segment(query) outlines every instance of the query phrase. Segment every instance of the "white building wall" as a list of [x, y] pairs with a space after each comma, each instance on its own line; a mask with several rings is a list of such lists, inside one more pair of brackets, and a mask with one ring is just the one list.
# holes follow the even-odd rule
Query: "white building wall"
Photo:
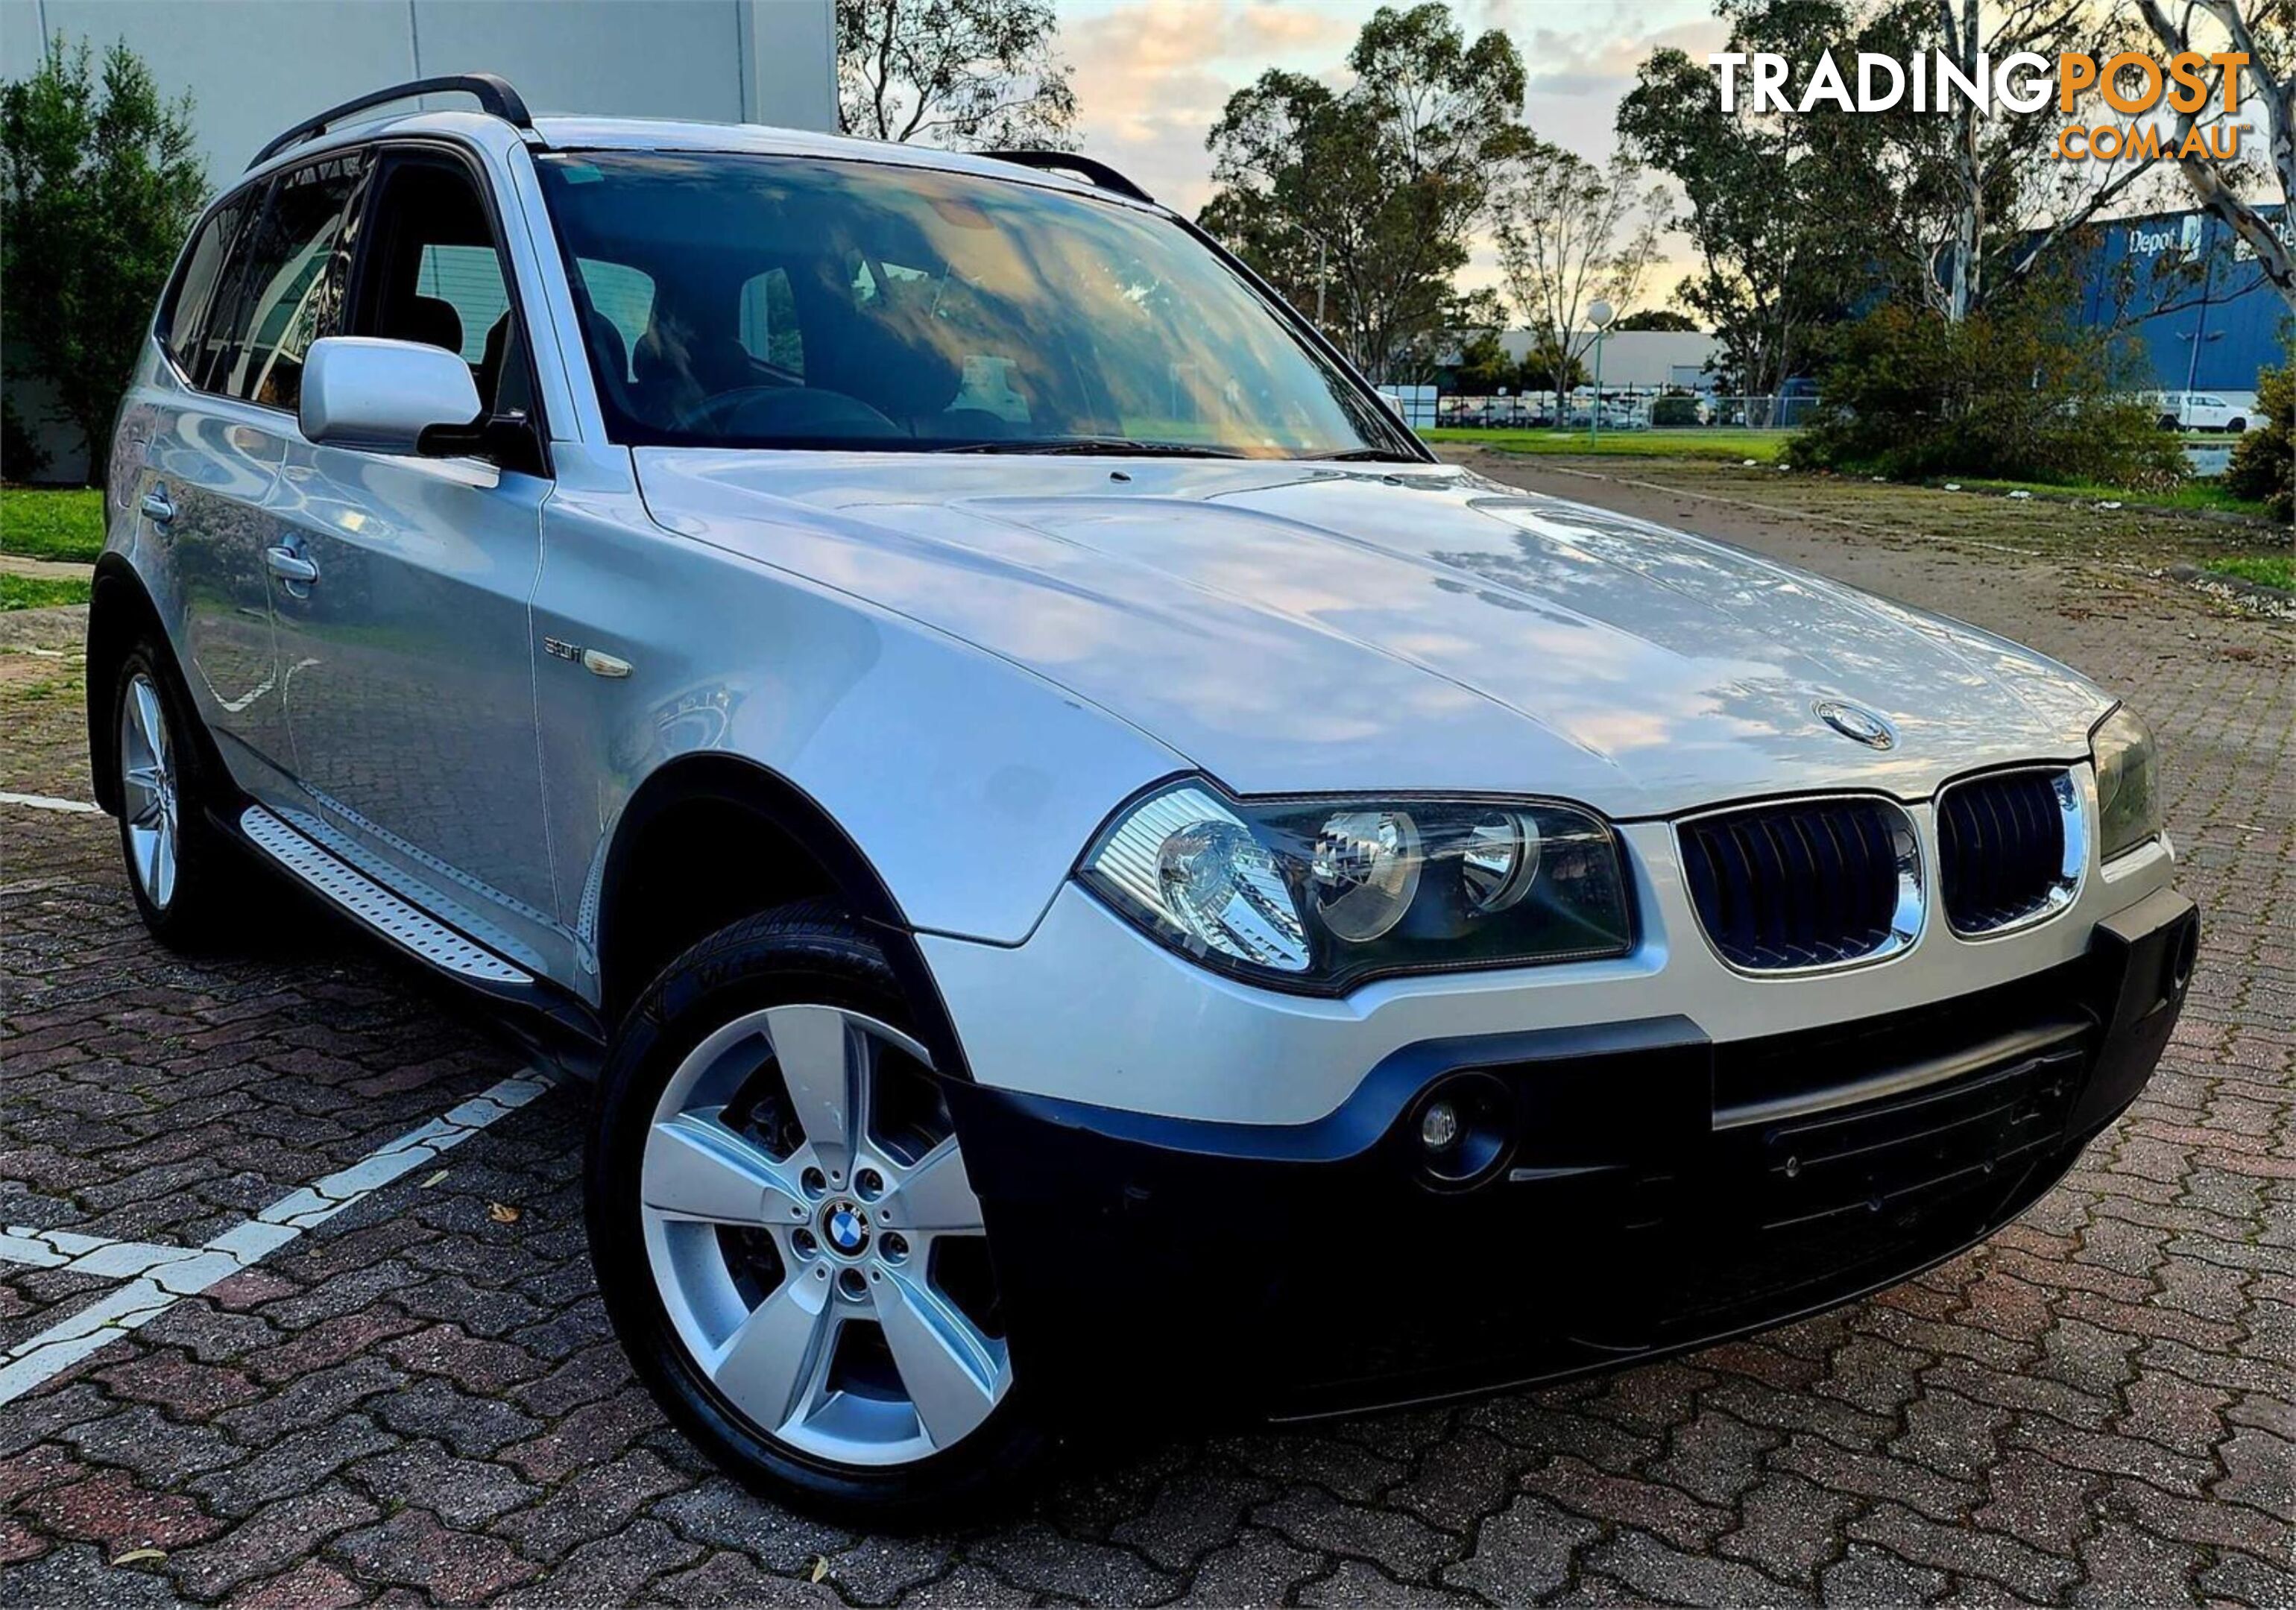
[[[1720, 343], [1715, 337], [1701, 332], [1616, 331], [1603, 338], [1603, 379], [1605, 387], [1656, 388], [1676, 382], [1676, 368], [1699, 369], [1720, 352]], [[1537, 338], [1529, 331], [1512, 331], [1502, 333], [1501, 341], [1511, 358], [1519, 361], [1536, 345]], [[1592, 331], [1587, 331], [1589, 346], [1582, 361], [1591, 375], [1593, 368]]]
[[[495, 71], [515, 84], [535, 113], [573, 112], [757, 122], [826, 132], [836, 127], [834, 0], [0, 0], [0, 77], [16, 78], [33, 70], [45, 37], [86, 39], [97, 52], [122, 37], [146, 61], [165, 94], [193, 93], [194, 124], [211, 187], [225, 187], [275, 134], [326, 108], [389, 84], [456, 72]], [[52, 479], [74, 477], [80, 454], [76, 430], [48, 431]], [[47, 410], [11, 372], [6, 384], [18, 409], [35, 420]], [[464, 97], [442, 97], [439, 106], [468, 105]]]

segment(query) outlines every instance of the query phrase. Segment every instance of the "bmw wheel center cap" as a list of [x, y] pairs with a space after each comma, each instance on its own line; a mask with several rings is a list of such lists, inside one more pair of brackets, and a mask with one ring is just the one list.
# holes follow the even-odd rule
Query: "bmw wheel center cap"
[[869, 1232], [865, 1220], [857, 1205], [850, 1201], [840, 1199], [832, 1202], [824, 1209], [821, 1220], [824, 1241], [836, 1253], [849, 1257], [857, 1255], [868, 1245]]

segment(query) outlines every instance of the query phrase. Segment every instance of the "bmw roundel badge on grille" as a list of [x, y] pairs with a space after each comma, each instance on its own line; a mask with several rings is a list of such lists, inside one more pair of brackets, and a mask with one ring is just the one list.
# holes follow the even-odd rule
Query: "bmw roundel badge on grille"
[[1894, 747], [1897, 736], [1887, 720], [1864, 707], [1842, 701], [1827, 699], [1816, 701], [1812, 707], [1813, 713], [1834, 730], [1846, 737], [1876, 749], [1886, 750]]

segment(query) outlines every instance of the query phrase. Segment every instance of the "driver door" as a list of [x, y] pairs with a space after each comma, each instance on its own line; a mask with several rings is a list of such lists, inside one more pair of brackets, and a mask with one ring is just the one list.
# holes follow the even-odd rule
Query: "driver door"
[[[291, 550], [316, 575], [282, 586], [275, 601], [288, 715], [301, 784], [316, 809], [299, 825], [372, 875], [485, 944], [535, 970], [563, 975], [571, 943], [552, 916], [556, 902], [544, 827], [529, 606], [540, 566], [540, 509], [551, 488], [538, 455], [412, 457], [312, 444], [297, 433], [290, 442], [270, 506], [274, 543]], [[344, 333], [425, 342], [458, 353], [472, 367], [482, 405], [499, 424], [516, 418], [530, 444], [534, 390], [511, 280], [481, 176], [455, 152], [427, 147], [385, 151], [357, 238]]]

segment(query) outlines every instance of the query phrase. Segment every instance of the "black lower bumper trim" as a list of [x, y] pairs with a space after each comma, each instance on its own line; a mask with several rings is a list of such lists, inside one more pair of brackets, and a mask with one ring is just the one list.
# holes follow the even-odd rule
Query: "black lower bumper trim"
[[[1380, 1065], [1338, 1113], [1292, 1129], [1187, 1123], [969, 1085], [948, 1088], [972, 1177], [981, 1191], [1018, 1372], [1038, 1392], [1119, 1393], [1141, 1411], [1300, 1418], [1457, 1394], [1632, 1362], [1775, 1324], [1895, 1283], [1984, 1238], [2045, 1194], [2147, 1079], [2174, 1025], [2188, 980], [2197, 919], [2190, 903], [2165, 891], [2098, 928], [2088, 956], [2006, 987], [1866, 1023], [1718, 1046], [1683, 1019], [1416, 1045]], [[1420, 1119], [1456, 1078], [1499, 1092], [1505, 1150], [1464, 1186], [1430, 1165]]]

